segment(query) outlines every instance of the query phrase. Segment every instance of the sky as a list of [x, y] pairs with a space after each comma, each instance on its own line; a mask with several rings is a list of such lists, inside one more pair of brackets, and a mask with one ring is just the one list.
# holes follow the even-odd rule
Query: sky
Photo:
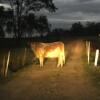
[[9, 10], [7, 9], [11, 8], [11, 6], [7, 4], [4, 4], [0, 3], [0, 6], [2, 6], [6, 9], [4, 10]]
[[100, 0], [54, 0], [54, 2], [55, 4], [58, 9], [55, 13], [50, 14], [50, 13], [47, 14], [49, 22], [52, 23], [53, 27], [69, 28], [71, 27], [72, 23], [76, 22], [80, 22], [79, 21], [83, 23], [87, 22], [87, 21], [91, 22], [96, 21], [94, 22], [99, 22], [100, 20]]
[[73, 23], [75, 22], [79, 22], [79, 21], [83, 23], [88, 22], [86, 21], [94, 22], [92, 21], [99, 22], [100, 22], [100, 0], [53, 0], [54, 3], [58, 9], [57, 10], [55, 13], [50, 13], [46, 11], [44, 12], [42, 11], [43, 14], [47, 15], [47, 16], [49, 23], [51, 23], [53, 28], [57, 27], [58, 29], [58, 27], [61, 28], [70, 28]]

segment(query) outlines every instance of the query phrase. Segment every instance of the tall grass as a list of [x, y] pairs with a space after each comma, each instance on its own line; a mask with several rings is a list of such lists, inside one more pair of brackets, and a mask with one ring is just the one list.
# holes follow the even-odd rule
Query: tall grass
[[14, 72], [26, 66], [27, 65], [34, 63], [33, 62], [33, 58], [34, 58], [33, 54], [30, 50], [29, 48], [25, 47], [20, 47], [18, 48], [11, 48], [9, 49], [5, 48], [1, 48], [0, 51], [0, 75], [1, 77], [4, 76], [6, 64], [7, 62], [8, 51], [10, 51], [10, 57], [8, 66], [8, 70], [12, 71], [13, 72]]
[[91, 51], [90, 58], [90, 64], [86, 63], [88, 64], [85, 64], [85, 71], [88, 73], [86, 74], [90, 76], [91, 84], [92, 82], [94, 86], [95, 85], [97, 88], [100, 87], [100, 56], [98, 60], [98, 65], [96, 66], [94, 66], [95, 56], [95, 50], [93, 51]]

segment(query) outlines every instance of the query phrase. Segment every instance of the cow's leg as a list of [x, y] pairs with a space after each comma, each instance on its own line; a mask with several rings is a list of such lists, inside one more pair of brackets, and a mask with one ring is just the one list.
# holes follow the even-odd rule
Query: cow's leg
[[62, 56], [63, 64], [65, 64], [65, 53], [64, 51]]
[[63, 64], [65, 64], [65, 54], [63, 57]]
[[61, 66], [60, 65], [60, 58], [58, 56], [58, 62], [57, 67]]
[[62, 67], [65, 63], [65, 59], [63, 55], [61, 59]]
[[62, 68], [63, 64], [63, 59], [60, 57], [58, 57], [58, 63], [57, 67], [61, 66]]
[[40, 62], [40, 67], [43, 67], [43, 60], [44, 62], [43, 57], [41, 57], [39, 58]]
[[61, 52], [61, 54], [59, 56], [59, 63], [61, 67], [65, 64], [65, 54]]
[[40, 66], [41, 68], [41, 59], [39, 57]]
[[62, 67], [64, 63], [63, 61], [63, 57], [61, 55], [60, 60], [60, 66]]

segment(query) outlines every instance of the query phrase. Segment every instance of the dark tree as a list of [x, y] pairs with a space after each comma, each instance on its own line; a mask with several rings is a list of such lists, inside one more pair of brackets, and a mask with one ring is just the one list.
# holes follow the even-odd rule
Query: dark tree
[[78, 33], [78, 35], [83, 33], [84, 28], [82, 24], [80, 22], [72, 24], [71, 31], [73, 34], [77, 35]]
[[4, 7], [1, 6], [0, 9], [0, 25], [3, 26], [5, 22], [5, 14]]
[[99, 35], [100, 33], [100, 22], [98, 23], [96, 23], [96, 35]]
[[35, 29], [36, 21], [36, 16], [34, 14], [30, 14], [26, 16], [26, 15], [21, 16], [21, 28], [20, 26], [22, 34], [23, 35], [28, 34], [28, 36], [31, 36], [33, 32], [33, 29]]
[[4, 31], [1, 25], [0, 28], [0, 37], [4, 37], [5, 35]]
[[13, 23], [14, 23], [15, 37], [21, 37], [22, 33], [21, 26], [22, 22], [20, 21], [23, 19], [21, 19], [24, 14], [24, 16], [27, 15], [30, 11], [33, 12], [35, 15], [35, 12], [39, 11], [44, 8], [45, 9], [46, 9], [51, 12], [55, 12], [56, 8], [53, 2], [53, 0], [10, 0], [10, 4], [14, 12]]
[[87, 29], [88, 34], [94, 35], [98, 35], [100, 32], [100, 23], [91, 22], [87, 22], [86, 27], [86, 31]]
[[95, 23], [93, 22], [87, 22], [86, 27], [88, 34], [94, 34], [95, 32]]
[[1, 34], [0, 36], [4, 37], [5, 36], [5, 32], [6, 32], [8, 28], [11, 28], [10, 23], [9, 25], [7, 24], [12, 22], [13, 11], [11, 9], [5, 10], [5, 9], [2, 5], [0, 8], [0, 33], [1, 31], [0, 35]]
[[49, 30], [49, 26], [48, 22], [47, 17], [43, 15], [39, 16], [35, 16], [34, 14], [30, 13], [30, 14], [26, 16], [22, 16], [21, 19], [21, 31], [23, 34], [22, 33], [23, 36], [28, 35], [30, 37], [33, 35], [34, 31], [40, 33], [41, 36], [45, 33], [51, 30]]
[[49, 26], [48, 21], [46, 16], [42, 15], [37, 19], [37, 23], [36, 28], [39, 33], [43, 33], [40, 35], [44, 35], [42, 34], [49, 31]]

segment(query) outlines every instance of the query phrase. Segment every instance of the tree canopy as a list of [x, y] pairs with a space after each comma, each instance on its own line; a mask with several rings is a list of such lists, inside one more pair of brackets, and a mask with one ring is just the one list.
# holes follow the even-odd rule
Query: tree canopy
[[[29, 18], [29, 23], [26, 23], [30, 25], [29, 26], [27, 24], [26, 27], [28, 26], [29, 29], [30, 26], [32, 32], [32, 28], [33, 28], [39, 31], [41, 30], [42, 32], [41, 27], [42, 29], [44, 25], [45, 26], [46, 26], [48, 25], [46, 17], [41, 16], [35, 24], [35, 20], [36, 21], [34, 17], [35, 17], [35, 14], [36, 12], [42, 10], [40, 9], [45, 9], [49, 11], [50, 12], [55, 12], [57, 8], [55, 6], [53, 2], [53, 0], [10, 0], [10, 4], [12, 9], [13, 9], [14, 13], [13, 24], [14, 22], [15, 37], [21, 37], [22, 33], [22, 28], [21, 30], [22, 26], [21, 27], [22, 23], [24, 23], [22, 19], [23, 19], [23, 16], [27, 16], [31, 11], [33, 14], [32, 16], [28, 16]], [[42, 21], [42, 24], [39, 23]], [[38, 24], [38, 28], [36, 27]], [[33, 22], [32, 20], [33, 17]], [[43, 28], [47, 28], [45, 27]]]

